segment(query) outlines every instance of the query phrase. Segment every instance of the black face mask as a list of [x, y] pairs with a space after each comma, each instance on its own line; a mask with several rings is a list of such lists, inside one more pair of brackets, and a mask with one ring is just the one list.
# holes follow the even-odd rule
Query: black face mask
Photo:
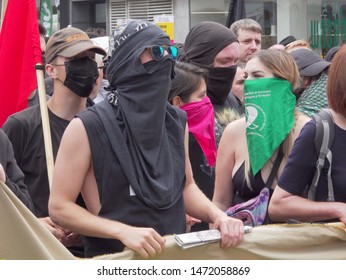
[[208, 71], [207, 92], [208, 96], [213, 104], [217, 104], [222, 105], [226, 100], [231, 90], [231, 88], [236, 72], [237, 66], [235, 65], [230, 67], [208, 67]]
[[88, 97], [92, 91], [94, 87], [96, 81], [99, 75], [97, 64], [94, 60], [89, 57], [84, 57], [82, 58], [73, 60], [65, 62], [66, 76], [64, 83], [64, 85], [72, 91], [77, 95], [81, 97]]

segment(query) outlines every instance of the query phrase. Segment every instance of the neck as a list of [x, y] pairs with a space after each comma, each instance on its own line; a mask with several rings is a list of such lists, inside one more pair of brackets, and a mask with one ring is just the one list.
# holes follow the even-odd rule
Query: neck
[[47, 101], [47, 105], [50, 110], [56, 115], [61, 118], [69, 121], [73, 119], [76, 114], [80, 112], [86, 108], [86, 98], [82, 98], [76, 95], [70, 91], [56, 89], [53, 94], [51, 98]]

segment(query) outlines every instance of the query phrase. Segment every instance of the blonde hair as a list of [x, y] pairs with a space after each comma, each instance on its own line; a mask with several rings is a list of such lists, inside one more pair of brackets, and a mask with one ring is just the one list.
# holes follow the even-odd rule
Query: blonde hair
[[235, 120], [240, 118], [240, 114], [231, 108], [226, 107], [219, 111], [215, 111], [215, 115], [217, 120], [220, 125], [225, 126], [231, 122]]
[[230, 27], [230, 30], [234, 32], [237, 37], [240, 29], [244, 30], [248, 30], [256, 32], [262, 34], [262, 30], [261, 26], [258, 22], [254, 20], [249, 18], [245, 18], [234, 22]]
[[296, 40], [290, 43], [285, 46], [285, 50], [290, 53], [292, 51], [296, 49], [305, 48], [305, 49], [309, 49], [311, 50], [310, 44], [306, 41], [304, 40]]

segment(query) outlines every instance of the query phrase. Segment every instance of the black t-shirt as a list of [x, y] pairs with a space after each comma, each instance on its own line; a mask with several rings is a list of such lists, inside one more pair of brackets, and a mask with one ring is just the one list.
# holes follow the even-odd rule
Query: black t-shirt
[[[35, 213], [37, 217], [47, 217], [48, 213], [49, 185], [47, 171], [43, 131], [41, 121], [40, 107], [38, 105], [26, 109], [9, 117], [3, 126], [4, 131], [10, 140], [13, 146], [15, 158], [20, 168], [25, 175], [24, 181], [27, 186], [30, 195], [33, 201], [35, 209]], [[48, 109], [49, 114], [53, 154], [55, 160], [62, 136], [69, 122], [55, 115]]]
[[32, 211], [34, 211], [34, 207], [26, 186], [24, 183], [24, 175], [18, 166], [15, 160], [11, 143], [8, 139], [5, 133], [0, 129], [0, 163], [3, 167], [4, 171], [5, 171], [6, 179], [5, 183], [20, 200]]
[[[303, 128], [299, 136], [295, 142], [285, 167], [281, 176], [280, 176], [278, 184], [281, 188], [294, 195], [302, 195], [303, 192], [306, 186], [311, 184], [316, 169], [317, 153], [314, 142], [316, 130], [315, 120], [310, 120]], [[338, 202], [346, 202], [346, 190], [345, 186], [346, 178], [346, 158], [344, 153], [346, 150], [346, 131], [342, 129], [338, 126], [334, 124], [335, 130], [334, 142], [331, 148], [332, 156], [331, 176], [333, 184], [335, 199]], [[323, 169], [319, 181], [316, 192], [316, 201], [326, 201], [327, 199], [328, 184], [327, 179], [327, 169]]]
[[[215, 172], [215, 168], [209, 166], [205, 156], [199, 144], [193, 134], [189, 132], [189, 155], [194, 178], [197, 185], [207, 197], [211, 200], [213, 196], [214, 190]], [[209, 224], [205, 222], [201, 222], [203, 223], [198, 223], [191, 227], [191, 231], [196, 231], [209, 229]]]

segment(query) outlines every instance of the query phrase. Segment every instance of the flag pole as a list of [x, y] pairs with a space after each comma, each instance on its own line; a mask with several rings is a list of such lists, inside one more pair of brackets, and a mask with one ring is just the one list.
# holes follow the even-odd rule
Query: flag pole
[[50, 190], [51, 189], [53, 176], [54, 162], [52, 144], [50, 126], [48, 111], [47, 105], [46, 92], [44, 80], [44, 69], [45, 71], [44, 65], [40, 64], [36, 64], [35, 68], [36, 70], [38, 89], [40, 108], [42, 124], [43, 133], [45, 149], [47, 169], [49, 185]]
[[0, 30], [3, 22], [3, 21], [7, 5], [8, 0], [2, 0], [1, 15]]

